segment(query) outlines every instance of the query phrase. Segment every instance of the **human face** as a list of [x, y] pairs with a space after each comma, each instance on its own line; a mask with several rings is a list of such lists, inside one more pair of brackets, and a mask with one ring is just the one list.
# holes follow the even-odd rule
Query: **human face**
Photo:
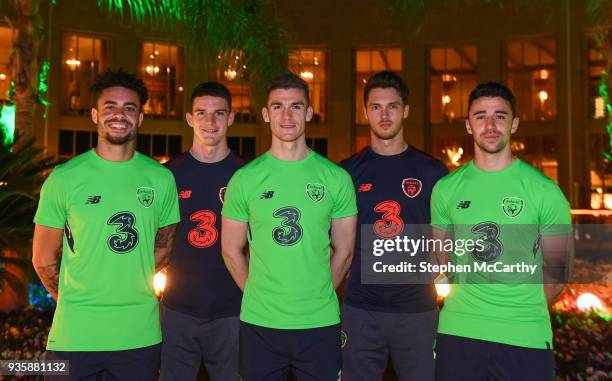
[[475, 144], [475, 150], [479, 151], [483, 153], [493, 154], [508, 150], [510, 150], [510, 136], [517, 131], [519, 119], [513, 116], [509, 102], [500, 97], [481, 97], [474, 100], [469, 110], [468, 118], [466, 121], [466, 128], [468, 133], [473, 135]]
[[91, 112], [92, 120], [97, 126], [98, 138], [108, 142], [113, 145], [125, 145], [136, 138], [137, 130], [141, 125], [143, 118], [139, 95], [134, 91], [123, 87], [117, 86], [104, 89], [98, 98], [97, 104], [97, 108], [92, 108]]
[[201, 96], [195, 98], [192, 105], [192, 112], [186, 114], [187, 123], [194, 129], [194, 142], [198, 142], [206, 146], [216, 146], [226, 138], [228, 127], [233, 124], [234, 118], [234, 113], [230, 112], [228, 103], [224, 98], [213, 96]]
[[367, 103], [364, 107], [364, 113], [370, 125], [370, 129], [374, 136], [383, 140], [390, 140], [401, 134], [403, 120], [407, 118], [409, 111], [409, 106], [403, 102], [397, 91], [393, 88], [372, 88], [368, 95]]
[[273, 137], [284, 142], [292, 142], [304, 137], [305, 129], [305, 124], [311, 120], [313, 113], [312, 108], [307, 105], [304, 92], [300, 89], [291, 88], [289, 89], [276, 89], [271, 91], [268, 97], [267, 106], [262, 109], [262, 115], [265, 122], [269, 123]]

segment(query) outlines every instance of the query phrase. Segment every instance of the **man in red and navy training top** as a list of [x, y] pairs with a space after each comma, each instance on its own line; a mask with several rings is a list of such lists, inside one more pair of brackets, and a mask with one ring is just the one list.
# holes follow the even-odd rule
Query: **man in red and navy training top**
[[443, 163], [407, 144], [403, 135], [403, 121], [409, 116], [408, 87], [399, 76], [389, 71], [382, 71], [369, 78], [364, 90], [364, 112], [370, 126], [371, 145], [339, 164], [351, 174], [356, 190], [358, 209], [358, 225], [355, 254], [342, 306], [343, 379], [354, 381], [373, 381], [382, 380], [389, 356], [399, 380], [434, 381], [434, 363], [433, 348], [438, 317], [434, 284], [366, 284], [362, 278], [362, 229], [371, 229], [374, 237], [378, 239], [392, 239], [402, 233], [407, 224], [430, 224], [430, 197], [433, 185], [448, 172]]
[[167, 280], [162, 300], [161, 315], [163, 340], [161, 369], [160, 374], [161, 380], [176, 380], [187, 381], [196, 379], [202, 360], [211, 381], [238, 381], [238, 347], [239, 317], [242, 294], [225, 267], [221, 253], [221, 212], [226, 186], [235, 171], [245, 162], [228, 148], [226, 136], [228, 128], [233, 122], [234, 114], [231, 110], [231, 95], [224, 85], [214, 82], [207, 82], [196, 86], [191, 97], [191, 111], [186, 114], [187, 123], [193, 128], [193, 144], [191, 149], [165, 164], [174, 174], [178, 190], [181, 221], [178, 226], [173, 252], [167, 271]]

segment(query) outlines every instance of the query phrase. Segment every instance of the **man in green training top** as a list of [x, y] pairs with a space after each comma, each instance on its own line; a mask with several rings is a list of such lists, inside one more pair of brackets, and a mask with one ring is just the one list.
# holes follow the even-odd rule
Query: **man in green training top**
[[[339, 167], [308, 148], [305, 139], [305, 125], [312, 117], [313, 111], [309, 104], [307, 83], [291, 73], [273, 79], [269, 87], [267, 104], [262, 111], [263, 119], [270, 124], [272, 143], [269, 151], [236, 172], [228, 184], [222, 215], [222, 253], [229, 271], [240, 288], [244, 290], [239, 345], [239, 372], [244, 381], [266, 381], [285, 380], [291, 368], [298, 380], [337, 381], [341, 372], [340, 323], [338, 302], [335, 291], [348, 270], [353, 255], [357, 212], [354, 189], [349, 174]], [[250, 249], [250, 261], [242, 254], [248, 238]]]
[[[474, 160], [441, 179], [432, 190], [431, 216], [435, 237], [439, 239], [454, 238], [456, 250], [448, 254], [453, 265], [469, 266], [473, 272], [449, 274], [453, 283], [440, 315], [436, 348], [436, 379], [440, 381], [483, 380], [520, 381], [554, 381], [554, 356], [552, 352], [552, 335], [547, 305], [553, 302], [567, 277], [571, 251], [570, 231], [571, 225], [569, 204], [557, 185], [535, 168], [513, 156], [510, 147], [510, 136], [517, 131], [519, 121], [515, 113], [515, 100], [511, 91], [503, 85], [493, 82], [479, 85], [469, 95], [467, 131], [474, 139]], [[468, 249], [467, 239], [477, 243]], [[465, 242], [459, 251], [459, 239]], [[448, 258], [442, 258], [443, 264], [448, 265]]]
[[[33, 264], [45, 287], [58, 302], [47, 344], [47, 360], [65, 360], [69, 362], [69, 379], [109, 378], [121, 380], [157, 380], [161, 350], [161, 337], [158, 304], [153, 288], [153, 273], [166, 265], [173, 242], [176, 223], [180, 220], [177, 191], [172, 173], [152, 159], [136, 152], [134, 146], [138, 129], [143, 119], [142, 105], [147, 101], [147, 90], [141, 80], [121, 70], [107, 71], [97, 78], [92, 90], [96, 96], [96, 105], [91, 111], [92, 120], [97, 126], [98, 141], [97, 147], [55, 168], [42, 187], [39, 205], [34, 219]], [[61, 265], [57, 254], [62, 245]]]

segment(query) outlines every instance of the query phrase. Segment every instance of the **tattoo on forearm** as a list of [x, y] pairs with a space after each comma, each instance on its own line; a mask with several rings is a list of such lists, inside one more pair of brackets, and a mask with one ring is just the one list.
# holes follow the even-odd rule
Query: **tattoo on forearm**
[[155, 251], [156, 267], [156, 271], [158, 271], [165, 267], [169, 263], [169, 259], [173, 244], [175, 236], [176, 229], [176, 225], [172, 225], [160, 229], [157, 233], [155, 241]]
[[159, 230], [157, 233], [155, 241], [155, 248], [170, 248], [174, 240], [174, 236], [176, 227], [177, 226], [173, 225], [171, 226], [165, 227]]
[[59, 279], [60, 267], [58, 263], [54, 263], [46, 266], [36, 267], [36, 271], [47, 290], [54, 296], [58, 294]]

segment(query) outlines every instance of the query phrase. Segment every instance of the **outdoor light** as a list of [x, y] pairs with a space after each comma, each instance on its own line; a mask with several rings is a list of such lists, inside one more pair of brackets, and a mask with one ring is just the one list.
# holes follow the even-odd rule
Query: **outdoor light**
[[591, 293], [582, 293], [577, 299], [577, 305], [580, 310], [584, 311], [596, 309], [598, 310], [602, 310], [603, 306], [601, 301], [598, 297]]
[[450, 292], [450, 284], [446, 283], [436, 283], [435, 286], [437, 295], [443, 298], [445, 298]]
[[313, 79], [314, 75], [312, 72], [308, 71], [304, 71], [300, 73], [300, 76], [306, 80], [310, 80]]
[[549, 71], [545, 69], [541, 69], [539, 73], [540, 79], [545, 80], [547, 80], [549, 77]]
[[162, 293], [165, 287], [166, 281], [166, 276], [164, 272], [163, 271], [155, 274], [153, 284], [156, 295], [158, 295]]
[[179, 92], [183, 92], [184, 89], [183, 86], [179, 86], [178, 89]]
[[445, 104], [445, 105], [450, 103], [451, 101], [451, 99], [449, 95], [444, 95], [442, 98], [442, 103]]
[[544, 90], [543, 90], [538, 93], [538, 96], [541, 102], [545, 102], [548, 98], [548, 93]]
[[0, 80], [4, 81], [7, 77], [4, 73], [0, 73]]
[[603, 97], [599, 96], [595, 98], [595, 109], [594, 118], [597, 119], [603, 118], [605, 115], [605, 102]]

